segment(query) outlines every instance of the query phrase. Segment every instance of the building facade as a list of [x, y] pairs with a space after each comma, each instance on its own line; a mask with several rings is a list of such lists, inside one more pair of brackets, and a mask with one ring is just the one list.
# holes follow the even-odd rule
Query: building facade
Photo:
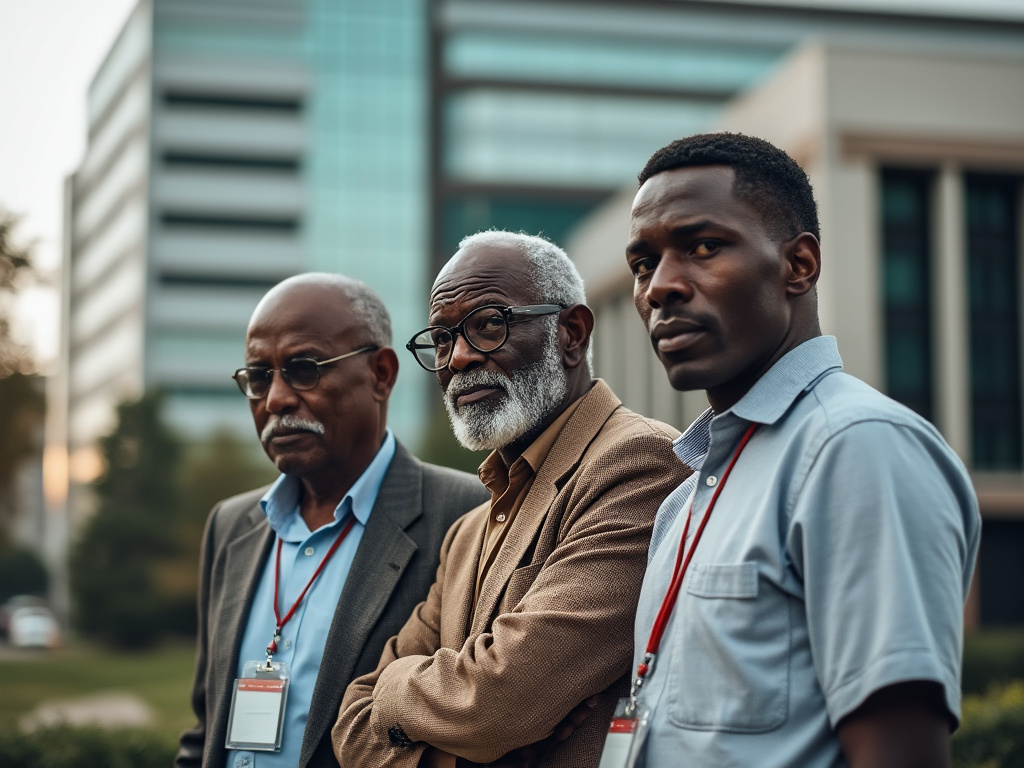
[[[93, 81], [88, 97], [89, 135], [85, 158], [69, 184], [66, 317], [67, 435], [72, 475], [85, 480], [96, 472], [95, 440], [111, 428], [115, 403], [155, 386], [167, 391], [168, 419], [188, 439], [200, 439], [221, 425], [248, 435], [252, 425], [246, 403], [229, 377], [244, 361], [244, 332], [250, 313], [267, 289], [292, 274], [312, 270], [342, 272], [367, 281], [381, 293], [392, 312], [398, 338], [413, 334], [424, 316], [426, 271], [421, 245], [425, 238], [426, 13], [421, 0], [345, 2], [286, 0], [144, 0], [139, 3]], [[398, 387], [389, 414], [398, 434], [414, 442], [422, 419], [422, 386]]]
[[[819, 299], [823, 332], [837, 335], [846, 370], [904, 403], [935, 423], [972, 473], [984, 520], [981, 557], [968, 619], [986, 624], [1024, 624], [1024, 482], [1021, 355], [1024, 327], [1021, 313], [1024, 207], [1024, 54], [985, 46], [972, 50], [905, 49], [876, 42], [820, 41], [793, 50], [768, 80], [731, 102], [715, 127], [762, 137], [785, 149], [808, 171], [819, 202], [823, 252]], [[577, 231], [569, 248], [589, 283], [597, 313], [595, 364], [629, 406], [684, 427], [707, 406], [701, 392], [677, 394], [669, 386], [633, 308], [631, 280], [621, 246], [626, 240], [633, 184]]]

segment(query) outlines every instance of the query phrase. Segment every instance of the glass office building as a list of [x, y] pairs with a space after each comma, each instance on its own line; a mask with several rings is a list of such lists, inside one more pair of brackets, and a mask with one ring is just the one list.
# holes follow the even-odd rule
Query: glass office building
[[[137, 7], [91, 84], [87, 156], [68, 185], [67, 289], [68, 438], [73, 474], [98, 437], [111, 428], [114, 403], [161, 386], [168, 394], [169, 420], [189, 439], [201, 439], [219, 425], [247, 434], [252, 428], [247, 405], [229, 373], [244, 362], [244, 332], [252, 308], [271, 285], [292, 274], [312, 270], [341, 272], [367, 281], [382, 294], [391, 311], [397, 341], [413, 334], [425, 315], [427, 37], [425, 0], [144, 0]], [[390, 419], [400, 437], [415, 444], [423, 418], [424, 385], [408, 365], [391, 401]]]

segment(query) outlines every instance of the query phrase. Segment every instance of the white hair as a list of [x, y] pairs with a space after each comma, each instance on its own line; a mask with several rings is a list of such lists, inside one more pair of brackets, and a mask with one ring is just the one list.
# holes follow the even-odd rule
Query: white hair
[[[542, 357], [533, 363], [516, 369], [509, 374], [480, 368], [454, 373], [444, 393], [444, 402], [456, 439], [469, 450], [499, 449], [527, 437], [535, 437], [539, 427], [560, 405], [567, 391], [567, 378], [558, 349], [558, 325], [556, 316], [539, 317], [536, 322], [547, 324]], [[458, 396], [480, 386], [491, 386], [505, 391], [497, 402], [486, 401], [457, 406]]]
[[[518, 249], [528, 260], [530, 274], [534, 284], [534, 300], [538, 303], [558, 304], [564, 307], [586, 303], [584, 282], [574, 264], [563, 249], [544, 237], [493, 229], [466, 236], [459, 243], [459, 252], [474, 246], [509, 247]], [[588, 348], [586, 363], [589, 375], [593, 377], [593, 345], [592, 338]], [[438, 275], [437, 281], [454, 266], [458, 257], [458, 252], [445, 266]]]

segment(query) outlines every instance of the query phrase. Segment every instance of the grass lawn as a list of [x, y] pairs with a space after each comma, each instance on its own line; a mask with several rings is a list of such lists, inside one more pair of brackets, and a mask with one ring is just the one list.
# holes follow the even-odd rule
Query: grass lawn
[[77, 698], [101, 692], [121, 691], [135, 694], [152, 708], [155, 714], [154, 729], [176, 739], [179, 732], [194, 723], [189, 700], [195, 648], [190, 644], [178, 644], [140, 653], [117, 652], [76, 645], [37, 654], [19, 655], [15, 658], [0, 657], [0, 729], [14, 727], [19, 719], [44, 702]]

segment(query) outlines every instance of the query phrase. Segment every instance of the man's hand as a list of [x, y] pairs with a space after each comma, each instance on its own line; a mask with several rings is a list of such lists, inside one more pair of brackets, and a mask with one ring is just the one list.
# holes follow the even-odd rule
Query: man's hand
[[540, 741], [512, 751], [502, 759], [509, 765], [518, 768], [530, 768], [552, 747], [568, 739], [572, 734], [590, 715], [593, 709], [599, 703], [596, 695], [585, 700], [574, 708], [565, 718], [556, 725], [551, 735]]

